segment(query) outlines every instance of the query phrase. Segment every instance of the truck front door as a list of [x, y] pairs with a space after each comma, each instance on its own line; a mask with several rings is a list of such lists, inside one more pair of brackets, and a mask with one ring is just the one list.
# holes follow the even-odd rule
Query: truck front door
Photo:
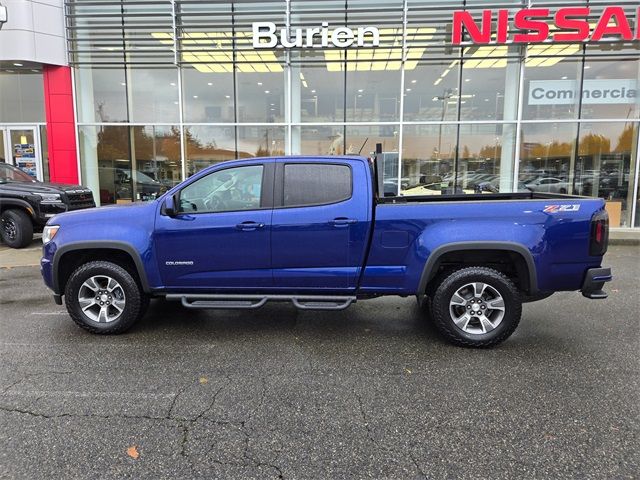
[[274, 162], [267, 162], [226, 168], [215, 171], [185, 186], [179, 193], [178, 212], [176, 216], [159, 215], [156, 223], [155, 242], [160, 271], [164, 285], [169, 288], [208, 289], [244, 289], [268, 288], [273, 286], [270, 256], [271, 252], [271, 224]]
[[370, 182], [363, 162], [322, 162], [291, 159], [279, 162], [276, 171], [276, 182], [272, 228], [272, 263], [275, 286], [291, 288], [321, 290], [343, 290], [355, 288], [364, 256], [371, 213]]

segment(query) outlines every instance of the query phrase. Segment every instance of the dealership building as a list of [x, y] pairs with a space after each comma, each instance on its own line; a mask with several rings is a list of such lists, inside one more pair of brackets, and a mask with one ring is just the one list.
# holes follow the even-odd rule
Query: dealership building
[[638, 1], [613, 0], [339, 0], [217, 1], [181, 0], [0, 0], [0, 161], [15, 164], [39, 179], [88, 185], [101, 205], [151, 199], [203, 168], [224, 160], [257, 156], [371, 154], [381, 144], [386, 189], [404, 195], [434, 195], [527, 189], [605, 198], [613, 227], [639, 228], [640, 29]]

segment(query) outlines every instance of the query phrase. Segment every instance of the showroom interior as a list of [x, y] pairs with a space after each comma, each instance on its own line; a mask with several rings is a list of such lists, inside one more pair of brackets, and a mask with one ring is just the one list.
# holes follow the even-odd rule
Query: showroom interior
[[[640, 42], [611, 35], [594, 42], [470, 43], [452, 44], [452, 12], [466, 9], [478, 20], [486, 9], [549, 8], [552, 15], [560, 6], [554, 1], [407, 0], [277, 1], [204, 2], [191, 0], [126, 2], [125, 1], [68, 1], [61, 5], [67, 64], [58, 61], [54, 70], [44, 59], [0, 57], [0, 159], [28, 169], [39, 180], [61, 179], [58, 157], [81, 183], [90, 187], [101, 205], [153, 199], [200, 169], [227, 159], [259, 156], [369, 154], [382, 144], [386, 188], [402, 195], [438, 195], [454, 193], [506, 192], [531, 189], [606, 198], [612, 227], [640, 227], [638, 167]], [[374, 26], [379, 30], [379, 44], [348, 47], [253, 48], [252, 22], [273, 22], [280, 29], [347, 26], [353, 29]], [[55, 120], [58, 109], [47, 93], [49, 76], [61, 81], [60, 68], [68, 70], [72, 119]], [[611, 1], [564, 1], [563, 5], [590, 7], [589, 22], [594, 24]], [[637, 2], [616, 1], [636, 28]], [[51, 137], [61, 130], [69, 148]], [[62, 123], [73, 130], [51, 128]]]

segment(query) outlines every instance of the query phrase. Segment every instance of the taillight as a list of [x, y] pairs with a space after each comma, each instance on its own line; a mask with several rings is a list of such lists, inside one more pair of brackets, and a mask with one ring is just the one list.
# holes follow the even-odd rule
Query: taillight
[[601, 256], [605, 254], [608, 246], [609, 226], [609, 220], [606, 210], [602, 210], [597, 212], [592, 216], [591, 223], [589, 254], [592, 256]]

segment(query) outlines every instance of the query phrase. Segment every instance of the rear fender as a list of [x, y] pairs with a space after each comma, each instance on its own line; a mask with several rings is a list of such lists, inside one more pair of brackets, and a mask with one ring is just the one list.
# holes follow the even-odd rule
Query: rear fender
[[442, 256], [450, 252], [468, 250], [494, 250], [510, 252], [514, 252], [522, 256], [527, 266], [529, 285], [528, 295], [534, 295], [538, 293], [536, 264], [531, 253], [524, 245], [513, 242], [489, 241], [470, 241], [468, 242], [458, 242], [442, 245], [434, 249], [427, 258], [420, 280], [418, 288], [418, 294], [423, 294], [426, 290], [428, 282], [432, 280], [437, 272], [439, 266], [439, 262]]

